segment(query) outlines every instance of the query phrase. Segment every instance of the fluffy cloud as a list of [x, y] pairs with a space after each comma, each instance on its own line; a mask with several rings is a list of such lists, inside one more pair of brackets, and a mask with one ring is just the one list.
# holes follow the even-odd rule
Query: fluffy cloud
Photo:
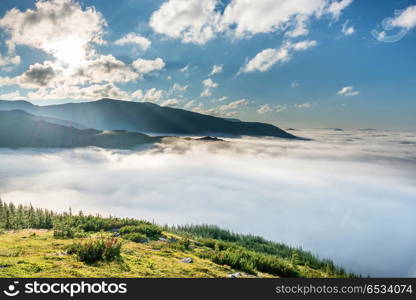
[[128, 34], [124, 36], [120, 39], [114, 42], [114, 44], [119, 45], [134, 44], [138, 46], [141, 50], [146, 51], [151, 45], [151, 41], [144, 37], [138, 35], [134, 33], [128, 33]]
[[144, 95], [142, 90], [141, 89], [137, 89], [139, 90], [134, 91], [131, 96], [132, 96], [132, 99], [136, 100], [136, 99], [140, 100], [142, 99]]
[[210, 97], [212, 94], [211, 89], [216, 88], [220, 85], [217, 84], [210, 78], [207, 79], [202, 81], [204, 88], [204, 89], [200, 95], [202, 97]]
[[269, 104], [265, 104], [261, 106], [257, 109], [256, 113], [257, 112], [259, 114], [265, 114], [273, 111], [273, 110], [270, 106]]
[[108, 82], [112, 83], [119, 82], [128, 82], [140, 78], [141, 75], [135, 72], [128, 66], [123, 62], [117, 59], [111, 55], [99, 55], [96, 59], [89, 61], [84, 65], [77, 69], [74, 75], [71, 76], [75, 83], [91, 83]]
[[355, 90], [353, 86], [347, 86], [345, 87], [344, 87], [336, 93], [339, 95], [348, 96], [355, 96], [360, 94], [360, 92]]
[[[220, 105], [215, 106], [210, 108], [206, 108], [203, 103], [198, 103], [194, 100], [187, 102], [184, 106], [184, 108], [191, 110], [198, 113], [212, 115], [222, 117], [228, 117], [235, 116], [238, 112], [235, 110], [253, 103], [246, 99], [240, 99], [226, 104]], [[225, 101], [227, 97], [222, 97], [220, 101]]]
[[185, 85], [183, 86], [177, 83], [175, 83], [172, 87], [171, 92], [173, 93], [184, 92], [188, 89], [188, 85]]
[[282, 112], [286, 110], [287, 109], [287, 105], [285, 104], [281, 105], [276, 105], [275, 111], [279, 113], [280, 112]]
[[140, 78], [141, 74], [135, 72], [123, 62], [110, 55], [98, 55], [92, 59], [87, 61], [82, 65], [73, 70], [62, 67], [58, 62], [46, 61], [42, 63], [36, 63], [30, 66], [29, 69], [20, 75], [13, 78], [0, 78], [0, 85], [18, 85], [23, 88], [33, 89], [40, 88], [59, 88], [63, 86], [70, 86], [90, 84], [126, 82], [132, 81]]
[[352, 26], [349, 25], [349, 20], [347, 20], [347, 21], [343, 23], [342, 28], [342, 33], [347, 36], [350, 35], [354, 34], [355, 33], [355, 29], [354, 26], [350, 25]]
[[219, 106], [218, 109], [220, 112], [224, 112], [230, 110], [235, 109], [239, 107], [246, 106], [251, 102], [245, 99], [241, 99], [239, 100], [238, 100], [231, 102], [230, 103]]
[[149, 25], [155, 32], [166, 35], [171, 38], [180, 39], [186, 43], [204, 44], [215, 36], [216, 28], [220, 15], [214, 11], [218, 0], [169, 0], [162, 5], [151, 17]]
[[52, 0], [48, 1], [35, 1], [35, 9], [28, 9], [23, 12], [15, 8], [8, 11], [3, 18], [0, 19], [0, 28], [4, 28], [9, 36], [6, 42], [10, 51], [14, 51], [16, 45], [23, 45], [40, 49], [52, 55], [63, 62], [83, 60], [87, 54], [91, 43], [103, 44], [104, 40], [102, 38], [106, 24], [105, 18], [91, 6], [83, 10], [78, 2], [71, 0]]
[[21, 63], [21, 59], [20, 56], [16, 55], [10, 55], [4, 56], [0, 54], [0, 68], [7, 67], [20, 64]]
[[20, 76], [15, 79], [22, 87], [27, 88], [32, 88], [45, 87], [50, 86], [51, 82], [52, 82], [63, 72], [57, 69], [56, 69], [53, 63], [49, 61], [47, 61], [42, 64], [37, 63], [29, 67], [29, 69]]
[[173, 98], [170, 99], [168, 99], [162, 102], [161, 105], [162, 106], [174, 106], [180, 103], [179, 102], [177, 99]]
[[189, 71], [190, 65], [188, 64], [179, 70], [181, 71], [179, 72], [184, 73], [188, 73]]
[[343, 10], [352, 3], [352, 0], [331, 1], [327, 0], [294, 0], [286, 1], [264, 0], [253, 1], [249, 0], [231, 0], [222, 13], [218, 11], [219, 0], [168, 0], [151, 16], [150, 27], [156, 32], [172, 38], [179, 39], [186, 43], [204, 44], [221, 33], [225, 33], [237, 38], [246, 38], [256, 34], [280, 31], [287, 31], [287, 36], [294, 37], [308, 34], [307, 24], [310, 18], [314, 17], [319, 18], [325, 15], [329, 15], [334, 19], [338, 19]]
[[209, 76], [213, 76], [213, 75], [221, 73], [223, 70], [223, 65], [214, 65], [210, 74], [209, 75]]
[[354, 0], [343, 0], [339, 1], [335, 1], [329, 4], [324, 10], [325, 13], [327, 13], [331, 14], [334, 19], [337, 20], [340, 16], [343, 10], [350, 5], [353, 1]]
[[29, 92], [27, 96], [28, 99], [38, 100], [43, 99], [78, 99], [95, 100], [103, 98], [109, 98], [125, 100], [130, 100], [130, 95], [113, 84], [110, 83], [101, 85], [95, 84], [87, 87], [69, 86], [64, 86], [53, 88], [41, 88], [34, 92]]
[[244, 73], [252, 72], [256, 71], [265, 72], [269, 70], [277, 63], [284, 63], [290, 61], [292, 57], [292, 52], [302, 51], [317, 45], [317, 42], [313, 40], [307, 40], [295, 43], [289, 42], [285, 42], [281, 47], [277, 49], [273, 49], [269, 48], [264, 50], [259, 53], [244, 66], [240, 71]]
[[150, 88], [152, 89], [147, 90], [143, 97], [143, 101], [152, 102], [157, 102], [161, 100], [165, 94], [165, 91], [163, 90], [159, 90], [155, 88]]
[[21, 95], [19, 91], [15, 91], [8, 93], [0, 94], [0, 99], [3, 100], [26, 100], [26, 97], [22, 95]]
[[399, 27], [401, 27], [409, 30], [414, 28], [415, 26], [416, 28], [416, 5], [414, 6], [410, 6], [399, 15], [392, 21], [392, 25]]
[[298, 104], [294, 104], [294, 107], [303, 109], [307, 109], [312, 108], [312, 107], [317, 105], [317, 103], [313, 102], [306, 102], [304, 103]]
[[163, 69], [165, 67], [165, 63], [162, 58], [157, 58], [153, 60], [147, 60], [139, 58], [140, 59], [135, 60], [132, 64], [135, 69], [141, 73], [144, 74]]

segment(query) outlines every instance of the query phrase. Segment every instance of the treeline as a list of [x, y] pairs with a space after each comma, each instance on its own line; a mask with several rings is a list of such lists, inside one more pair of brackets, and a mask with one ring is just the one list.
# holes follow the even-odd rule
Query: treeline
[[227, 230], [222, 229], [214, 225], [185, 225], [183, 226], [175, 226], [167, 228], [169, 230], [175, 232], [189, 235], [194, 238], [213, 239], [236, 244], [252, 251], [272, 255], [290, 260], [297, 265], [301, 265], [324, 271], [339, 276], [351, 276], [341, 267], [335, 265], [333, 261], [326, 259], [320, 259], [308, 251], [303, 250], [300, 248], [291, 247], [287, 245], [270, 241], [258, 236], [238, 234]]
[[57, 215], [53, 212], [49, 210], [36, 208], [36, 209], [32, 206], [15, 205], [12, 203], [5, 203], [0, 198], [0, 228], [8, 230], [13, 229], [22, 229], [26, 228], [43, 229], [51, 229], [53, 226], [53, 221]]
[[8, 230], [33, 228], [34, 229], [50, 229], [64, 226], [65, 227], [88, 232], [109, 231], [113, 229], [118, 229], [124, 226], [131, 225], [152, 224], [148, 222], [134, 219], [125, 218], [105, 217], [98, 215], [86, 215], [81, 211], [75, 215], [71, 211], [63, 213], [58, 213], [45, 209], [41, 209], [35, 208], [31, 205], [26, 206], [22, 205], [16, 205], [12, 203], [6, 203], [0, 199], [0, 229]]

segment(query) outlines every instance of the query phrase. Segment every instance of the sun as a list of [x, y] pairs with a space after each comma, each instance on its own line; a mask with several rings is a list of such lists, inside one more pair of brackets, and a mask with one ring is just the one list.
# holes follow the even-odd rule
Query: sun
[[57, 60], [60, 63], [65, 67], [71, 70], [76, 68], [83, 64], [86, 60], [86, 46], [84, 42], [79, 37], [74, 36], [67, 37], [49, 42], [45, 45], [49, 53], [51, 53]]

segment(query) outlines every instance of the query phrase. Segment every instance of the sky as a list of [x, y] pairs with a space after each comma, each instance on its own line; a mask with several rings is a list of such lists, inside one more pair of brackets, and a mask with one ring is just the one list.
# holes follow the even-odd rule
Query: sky
[[130, 101], [145, 101], [219, 116], [272, 123], [284, 128], [373, 128], [399, 130], [416, 130], [415, 114], [416, 110], [416, 0], [390, 0], [380, 1], [360, 0], [137, 0], [107, 1], [45, 0], [39, 1], [17, 0], [1, 0], [0, 5], [0, 100], [27, 100], [39, 105], [97, 100], [105, 97]]

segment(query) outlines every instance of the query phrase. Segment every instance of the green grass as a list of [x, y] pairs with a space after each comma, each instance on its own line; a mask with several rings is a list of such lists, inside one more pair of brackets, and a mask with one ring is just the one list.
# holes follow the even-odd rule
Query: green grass
[[[27, 206], [16, 206], [0, 201], [0, 277], [159, 277], [192, 278], [199, 277], [227, 277], [230, 273], [242, 272], [244, 277], [352, 277], [356, 275], [349, 274], [329, 260], [321, 259], [309, 252], [282, 244], [268, 241], [260, 237], [233, 233], [211, 225], [172, 227], [163, 227], [141, 220], [85, 215], [81, 212], [74, 216], [72, 212], [60, 214]], [[187, 257], [192, 258], [193, 263], [185, 263], [180, 260]]]
[[[168, 277], [178, 278], [195, 277], [225, 277], [234, 270], [227, 266], [218, 265], [206, 259], [202, 259], [192, 252], [185, 252], [172, 248], [168, 243], [156, 241], [144, 244], [131, 242], [123, 240], [120, 260], [111, 262], [100, 262], [93, 264], [89, 264], [79, 261], [76, 256], [67, 254], [66, 249], [74, 242], [81, 241], [81, 239], [54, 239], [52, 231], [42, 230], [21, 230], [7, 232], [0, 236], [0, 278], [19, 277], [27, 278], [34, 277], [80, 277], [84, 278], [89, 277]], [[192, 257], [194, 262], [190, 264], [186, 264], [179, 261], [185, 257]]]
[[[59, 278], [76, 277], [86, 278], [91, 277], [98, 277], [125, 278], [132, 277], [159, 278], [163, 277], [176, 278], [220, 278], [234, 272], [242, 271], [241, 268], [233, 268], [228, 265], [217, 264], [206, 257], [206, 253], [213, 250], [194, 241], [187, 251], [181, 244], [184, 239], [176, 235], [164, 233], [167, 237], [173, 237], [178, 241], [174, 243], [162, 241], [155, 241], [147, 243], [137, 243], [122, 239], [121, 259], [111, 262], [99, 262], [90, 264], [79, 261], [76, 255], [67, 254], [68, 247], [75, 242], [86, 240], [78, 238], [72, 239], [54, 239], [52, 230], [19, 230], [15, 231], [8, 231], [0, 235], [0, 278], [6, 278], [21, 277], [25, 278], [36, 277], [55, 277]], [[300, 277], [333, 277], [333, 274], [303, 266], [295, 266], [288, 260], [280, 259], [289, 268], [298, 272]], [[273, 274], [258, 272], [245, 272], [243, 277], [279, 277]], [[180, 261], [184, 256], [193, 258], [193, 263], [187, 264]]]

